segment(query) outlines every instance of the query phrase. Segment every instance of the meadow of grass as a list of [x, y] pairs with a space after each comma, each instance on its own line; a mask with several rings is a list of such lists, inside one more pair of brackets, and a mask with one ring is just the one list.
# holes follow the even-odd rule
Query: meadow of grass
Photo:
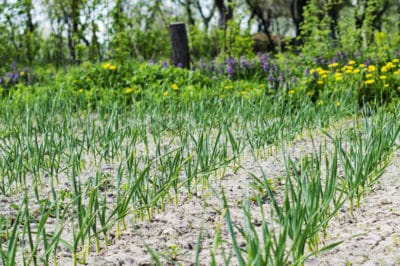
[[[225, 223], [221, 225], [230, 235], [224, 238], [217, 226], [209, 263], [216, 265], [221, 259], [218, 249], [223, 241], [231, 252], [222, 259], [226, 264], [253, 265], [301, 265], [311, 256], [339, 245], [341, 241], [323, 246], [325, 229], [345, 203], [350, 203], [350, 214], [362, 204], [362, 200], [379, 180], [399, 146], [399, 119], [400, 69], [399, 58], [390, 57], [365, 64], [365, 58], [335, 58], [326, 63], [317, 62], [277, 60], [261, 55], [254, 59], [230, 59], [222, 63], [211, 63], [190, 71], [158, 64], [118, 63], [87, 64], [40, 78], [41, 82], [31, 84], [17, 83], [2, 87], [0, 118], [0, 257], [3, 265], [57, 265], [60, 249], [71, 255], [71, 264], [87, 263], [87, 257], [106, 249], [135, 223], [152, 220], [155, 213], [162, 213], [166, 207], [197, 196], [210, 190], [218, 200]], [[241, 222], [232, 218], [228, 193], [225, 189], [213, 185], [228, 172], [238, 173], [245, 159], [246, 153], [260, 166], [248, 174], [249, 190], [236, 200], [243, 212]], [[152, 248], [144, 238], [143, 243], [155, 264], [181, 263], [173, 246], [166, 253]], [[263, 169], [262, 162], [273, 153], [282, 155], [284, 164], [279, 182], [268, 174], [269, 169]], [[320, 142], [311, 149], [292, 155], [288, 148], [299, 135], [313, 139], [318, 130]], [[205, 264], [198, 258], [203, 251], [202, 231], [199, 231], [194, 255], [190, 263]], [[252, 217], [256, 214], [261, 216], [257, 227]]]

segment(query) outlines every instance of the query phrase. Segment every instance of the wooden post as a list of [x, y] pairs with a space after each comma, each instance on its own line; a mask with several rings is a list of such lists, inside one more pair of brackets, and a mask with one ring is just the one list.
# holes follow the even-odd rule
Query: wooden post
[[172, 56], [171, 60], [173, 65], [178, 66], [189, 69], [190, 67], [190, 59], [187, 34], [186, 28], [184, 23], [178, 22], [180, 23], [174, 23], [170, 24], [169, 29], [169, 33], [172, 45]]

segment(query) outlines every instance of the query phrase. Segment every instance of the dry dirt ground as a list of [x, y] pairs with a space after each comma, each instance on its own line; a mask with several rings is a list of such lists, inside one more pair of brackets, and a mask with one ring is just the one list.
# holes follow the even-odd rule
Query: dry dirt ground
[[[279, 149], [271, 149], [260, 159], [255, 160], [250, 152], [245, 152], [241, 162], [241, 167], [237, 172], [227, 171], [223, 177], [211, 178], [210, 187], [214, 188], [217, 194], [213, 193], [210, 189], [205, 190], [190, 198], [182, 194], [178, 204], [169, 204], [165, 211], [155, 214], [153, 220], [129, 225], [118, 240], [99, 254], [93, 254], [88, 259], [89, 265], [153, 265], [151, 257], [144, 247], [143, 242], [182, 265], [192, 265], [195, 259], [196, 245], [200, 232], [202, 232], [202, 243], [198, 260], [201, 265], [210, 265], [212, 252], [215, 251], [217, 265], [223, 265], [228, 260], [230, 265], [236, 265], [237, 262], [229, 246], [230, 240], [223, 215], [223, 209], [220, 193], [222, 187], [225, 191], [233, 220], [239, 224], [243, 224], [243, 212], [240, 206], [244, 195], [248, 194], [252, 179], [250, 173], [261, 175], [260, 168], [264, 171], [269, 178], [278, 178], [285, 175], [282, 154]], [[327, 233], [325, 244], [340, 241], [345, 241], [340, 245], [332, 250], [307, 260], [305, 265], [400, 265], [400, 152], [395, 152], [391, 163], [379, 182], [363, 199], [360, 208], [356, 209], [352, 217], [349, 213], [348, 205], [344, 205], [338, 216], [331, 221]], [[314, 138], [313, 144], [308, 138], [302, 138], [293, 142], [288, 149], [288, 153], [295, 158], [307, 153], [324, 140]], [[260, 218], [257, 206], [251, 206], [255, 225]], [[216, 246], [215, 235], [219, 228], [222, 239], [227, 241]], [[69, 265], [70, 260], [61, 256], [60, 265]], [[244, 246], [244, 240], [238, 244]], [[265, 204], [264, 209], [271, 207]]]
[[[184, 191], [180, 196], [177, 204], [167, 204], [165, 210], [154, 214], [152, 220], [134, 221], [127, 218], [127, 226], [118, 240], [111, 234], [109, 246], [98, 253], [92, 251], [87, 258], [87, 265], [156, 265], [146, 248], [145, 244], [180, 265], [192, 265], [196, 258], [197, 243], [201, 232], [201, 241], [198, 260], [201, 265], [211, 265], [212, 254], [215, 254], [216, 265], [237, 265], [230, 243], [230, 238], [225, 224], [221, 194], [222, 187], [226, 195], [233, 221], [243, 226], [243, 212], [241, 205], [244, 196], [250, 193], [252, 180], [251, 173], [260, 176], [262, 168], [268, 178], [274, 178], [279, 186], [279, 178], [285, 175], [284, 164], [281, 148], [271, 148], [255, 159], [249, 150], [245, 150], [241, 159], [240, 168], [234, 171], [230, 167], [223, 175], [220, 173], [210, 178], [210, 187], [204, 190], [200, 188], [191, 198]], [[353, 217], [349, 214], [348, 205], [344, 205], [337, 216], [329, 223], [325, 244], [344, 240], [342, 244], [327, 252], [308, 259], [305, 265], [400, 265], [400, 153], [398, 150], [393, 156], [391, 163], [377, 185], [363, 198], [360, 208], [355, 209]], [[306, 136], [300, 137], [292, 142], [286, 149], [288, 154], [295, 159], [310, 152], [326, 140], [320, 133], [318, 137], [313, 136], [313, 141]], [[58, 265], [72, 265], [72, 255], [61, 247], [58, 253]], [[254, 225], [259, 224], [260, 216], [259, 206], [254, 203], [251, 207]], [[116, 174], [118, 164], [101, 166], [102, 170], [112, 175]], [[71, 228], [65, 227], [63, 236], [67, 241], [71, 232]], [[88, 168], [80, 175], [89, 176], [92, 169]], [[217, 241], [216, 232], [220, 232], [222, 241]], [[270, 207], [266, 202], [262, 207], [267, 211]], [[244, 241], [239, 238], [239, 245], [245, 247]], [[162, 264], [167, 265], [165, 259]]]

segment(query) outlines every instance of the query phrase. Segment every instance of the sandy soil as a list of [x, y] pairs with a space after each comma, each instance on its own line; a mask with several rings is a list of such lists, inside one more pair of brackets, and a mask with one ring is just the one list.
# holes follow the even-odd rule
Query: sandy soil
[[[193, 265], [200, 232], [202, 239], [198, 261], [203, 265], [210, 265], [214, 253], [217, 265], [237, 265], [230, 243], [230, 238], [225, 223], [221, 198], [221, 189], [225, 192], [230, 208], [232, 219], [239, 225], [243, 225], [243, 212], [241, 206], [244, 196], [249, 194], [252, 180], [250, 173], [260, 176], [262, 167], [268, 178], [275, 178], [278, 187], [280, 178], [285, 175], [282, 153], [279, 148], [271, 148], [256, 158], [246, 149], [240, 161], [240, 168], [234, 172], [231, 167], [223, 175], [217, 174], [210, 179], [210, 189], [203, 190], [199, 188], [198, 192], [190, 196], [182, 191], [177, 204], [167, 204], [166, 209], [154, 214], [152, 220], [136, 221], [127, 218], [127, 226], [118, 239], [112, 234], [110, 238], [110, 245], [98, 253], [92, 252], [87, 259], [88, 265], [155, 265], [146, 249], [145, 244], [166, 257], [170, 262], [182, 265]], [[356, 209], [352, 217], [349, 213], [347, 204], [343, 207], [337, 216], [329, 224], [325, 244], [344, 240], [342, 244], [330, 251], [307, 260], [305, 265], [400, 265], [400, 152], [396, 152], [389, 166], [374, 190], [368, 193], [362, 202], [360, 208]], [[299, 138], [287, 147], [287, 152], [294, 159], [308, 153], [326, 141], [319, 133], [319, 137], [314, 137], [312, 142], [307, 136]], [[58, 255], [58, 265], [72, 265], [72, 256], [66, 249], [60, 248]], [[260, 218], [259, 207], [253, 204], [252, 209], [254, 224], [257, 225]], [[117, 165], [102, 165], [104, 171], [115, 174], [117, 170]], [[63, 237], [68, 241], [72, 228], [65, 227]], [[220, 229], [222, 242], [217, 245], [215, 234]], [[3, 196], [0, 201], [8, 205], [14, 202]], [[82, 174], [82, 177], [90, 175], [91, 170], [89, 166]], [[244, 241], [239, 238], [239, 245], [245, 246]], [[266, 202], [263, 207], [266, 211], [270, 207]], [[109, 198], [110, 202], [115, 198], [111, 193]], [[11, 214], [12, 209], [2, 210]], [[167, 260], [163, 260], [162, 264], [167, 265]], [[69, 184], [61, 182], [66, 186]]]
[[[195, 251], [200, 230], [203, 236], [199, 261], [201, 265], [210, 265], [212, 252], [215, 245], [215, 232], [218, 227], [221, 231], [222, 238], [227, 242], [222, 244], [217, 248], [216, 259], [217, 265], [223, 265], [225, 260], [231, 258], [229, 265], [237, 264], [229, 244], [230, 240], [222, 213], [223, 209], [220, 195], [214, 195], [211, 190], [206, 190], [189, 199], [184, 194], [177, 205], [169, 205], [166, 210], [155, 215], [153, 220], [129, 225], [119, 240], [99, 254], [94, 254], [88, 258], [88, 264], [93, 265], [152, 265], [151, 257], [143, 246], [143, 242], [182, 265], [192, 265], [195, 260]], [[349, 215], [348, 206], [344, 206], [337, 217], [331, 221], [327, 234], [326, 244], [343, 240], [344, 242], [336, 248], [315, 258], [307, 260], [306, 265], [377, 265], [400, 265], [400, 155], [398, 151], [394, 156], [393, 160], [379, 183], [362, 201], [360, 208], [356, 209], [353, 216]], [[257, 162], [249, 152], [244, 153], [239, 171], [235, 173], [228, 171], [223, 178], [212, 178], [211, 185], [218, 193], [223, 187], [230, 206], [231, 217], [238, 225], [243, 225], [241, 202], [243, 198], [249, 191], [249, 187], [252, 180], [249, 173], [260, 175], [260, 166], [270, 178], [278, 178], [284, 175], [283, 159], [280, 151], [272, 148], [265, 157]], [[288, 149], [288, 153], [294, 158], [309, 152], [323, 142], [323, 139], [314, 139], [314, 143], [305, 137], [294, 142]], [[252, 207], [253, 218], [256, 225], [260, 217], [257, 205]], [[268, 204], [264, 204], [263, 208], [268, 209]], [[244, 240], [238, 244], [244, 246]], [[225, 254], [221, 252], [225, 248]]]

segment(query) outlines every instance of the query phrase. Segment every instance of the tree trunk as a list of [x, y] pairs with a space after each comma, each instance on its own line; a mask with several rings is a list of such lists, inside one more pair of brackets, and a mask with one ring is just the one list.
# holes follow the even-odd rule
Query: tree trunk
[[169, 27], [169, 33], [172, 45], [172, 56], [171, 60], [173, 65], [183, 67], [189, 69], [190, 67], [190, 59], [187, 34], [186, 28], [184, 23], [172, 23]]

